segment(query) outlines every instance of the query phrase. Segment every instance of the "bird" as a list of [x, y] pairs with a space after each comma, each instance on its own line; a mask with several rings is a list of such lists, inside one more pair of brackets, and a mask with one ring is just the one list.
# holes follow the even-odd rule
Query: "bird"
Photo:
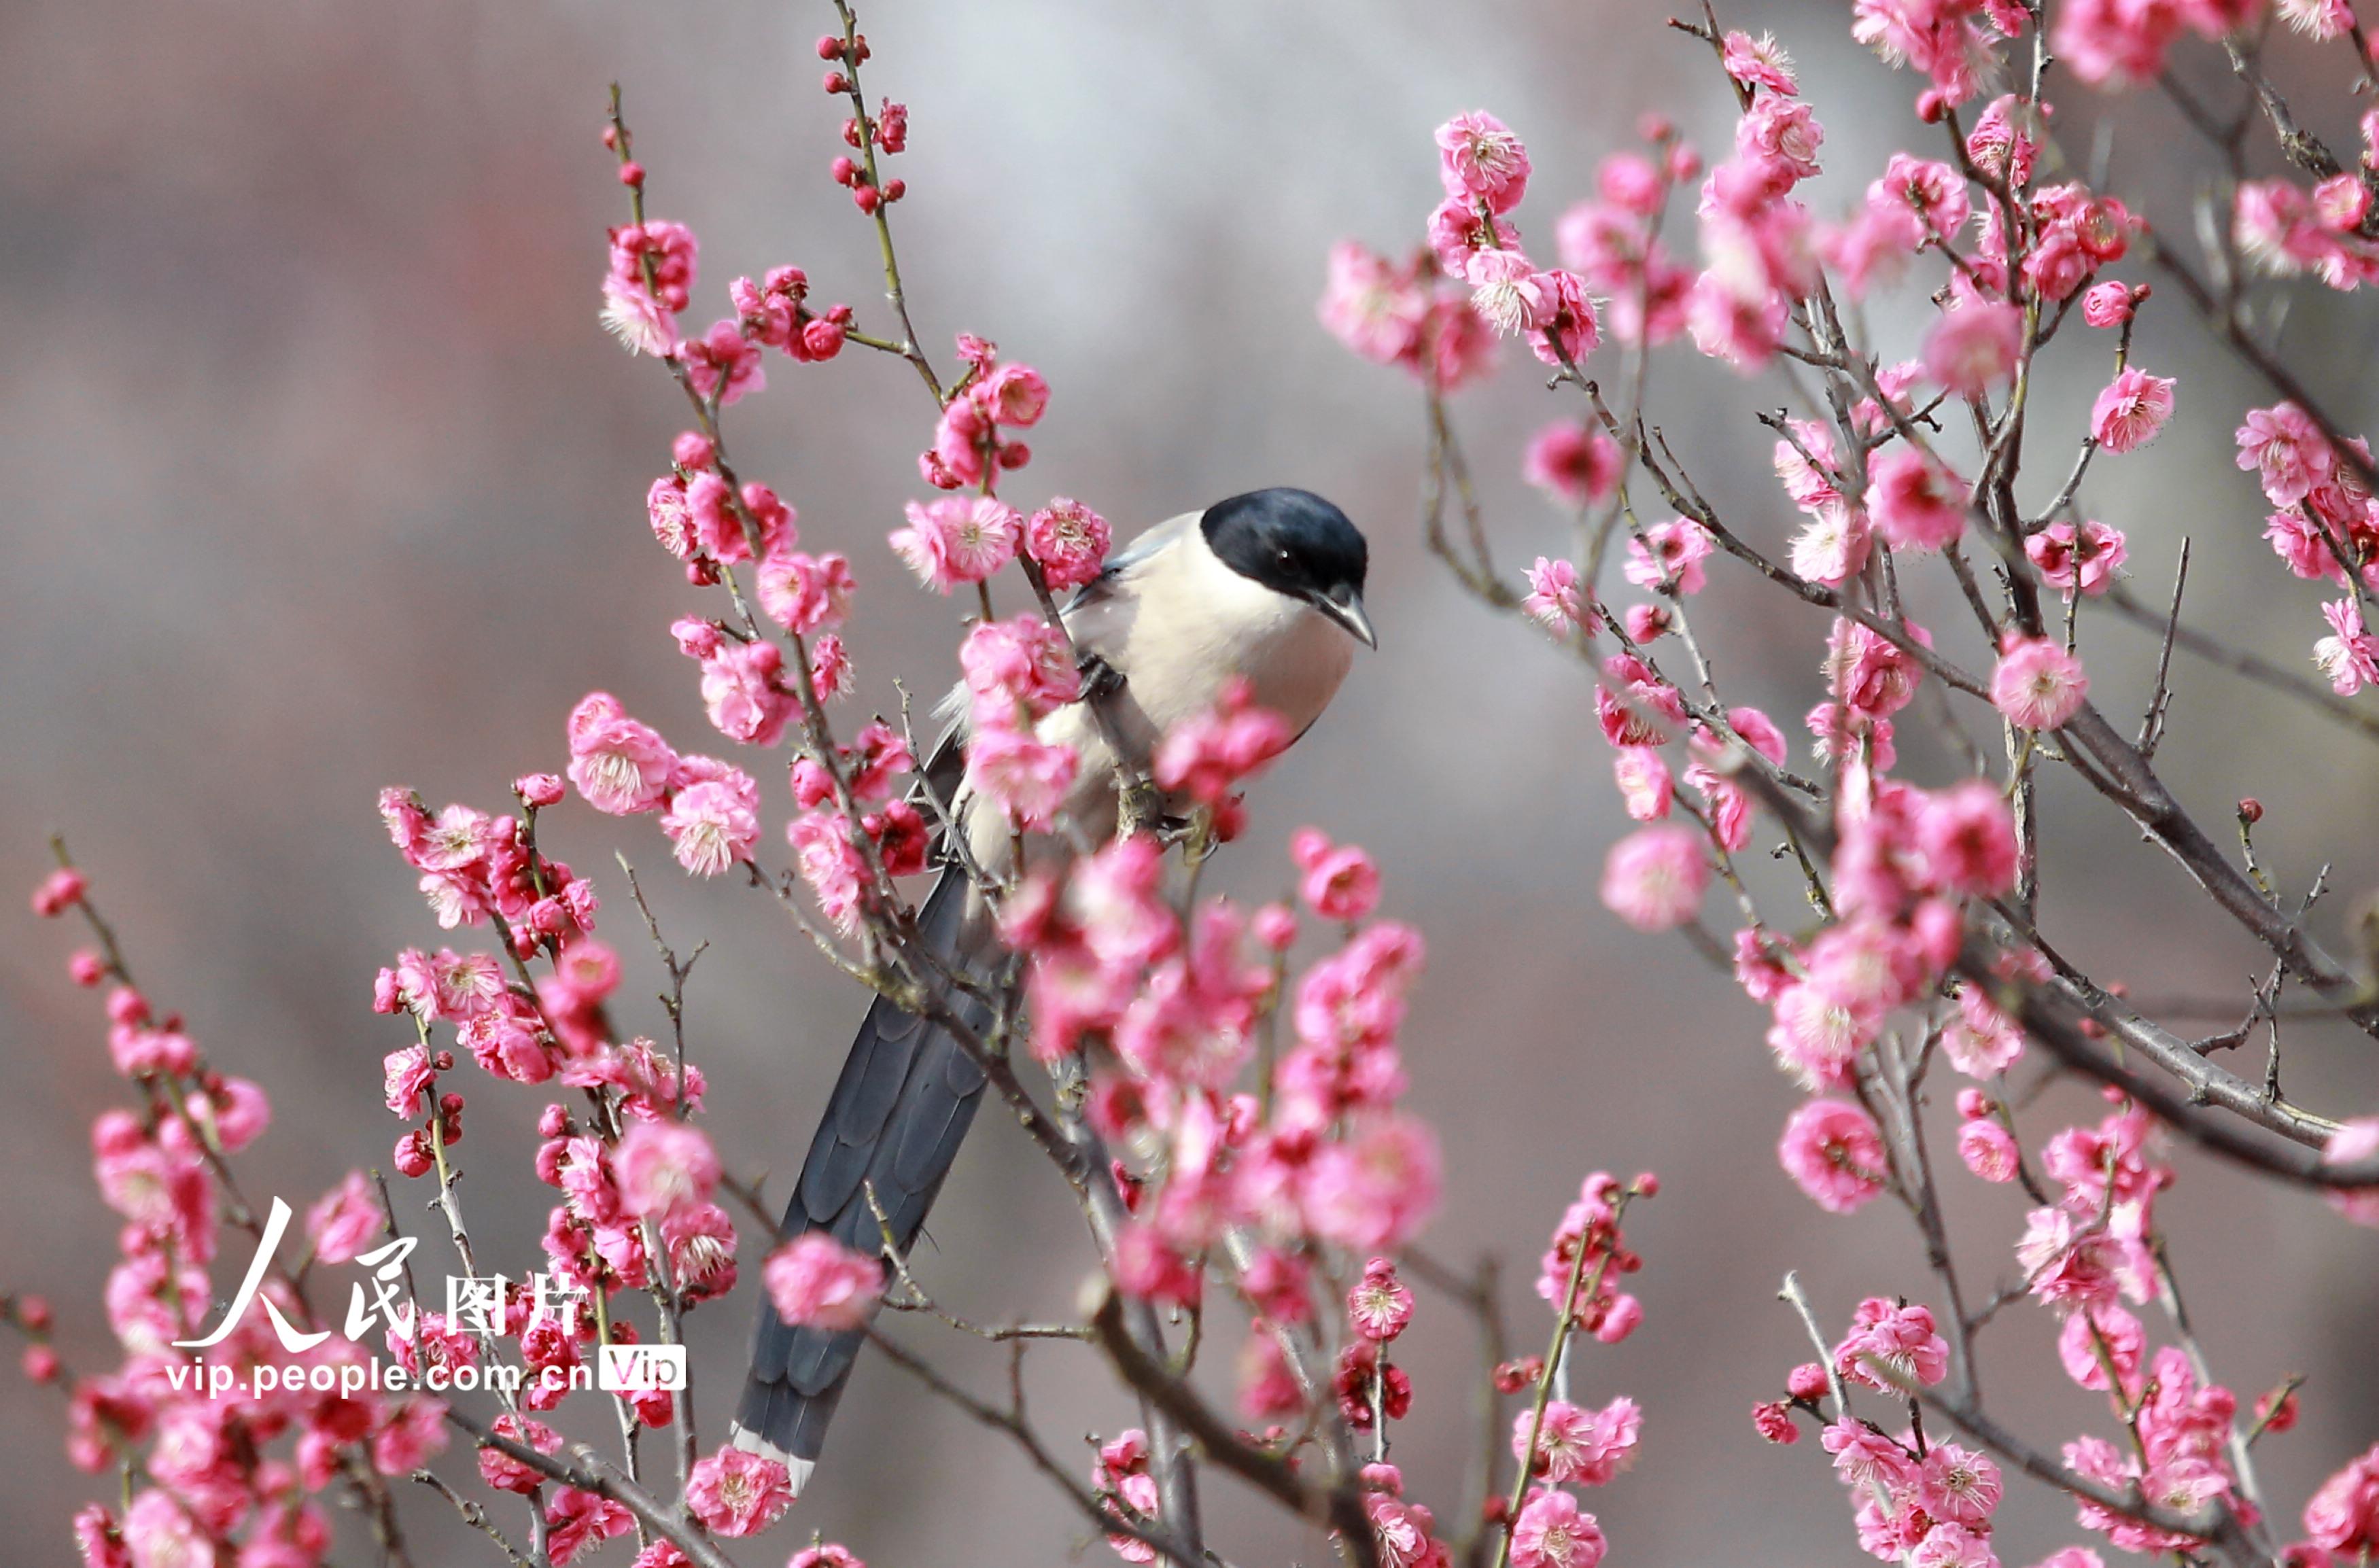
[[[1074, 746], [1081, 760], [1059, 818], [1075, 832], [1048, 838], [1051, 846], [1107, 841], [1118, 828], [1113, 735], [1129, 769], [1144, 776], [1157, 743], [1175, 726], [1215, 707], [1235, 681], [1301, 736], [1322, 714], [1352, 668], [1355, 644], [1378, 647], [1365, 603], [1368, 542], [1339, 507], [1307, 490], [1274, 487], [1231, 497], [1149, 528], [1119, 551], [1060, 609], [1061, 621], [1099, 692], [1105, 724], [1086, 699], [1058, 708], [1041, 722], [1040, 739]], [[986, 1086], [984, 1072], [950, 1032], [878, 995], [854, 1038], [787, 1204], [778, 1240], [820, 1230], [863, 1255], [881, 1252], [886, 1232], [905, 1256], [942, 1186]], [[784, 1464], [796, 1494], [806, 1487], [864, 1337], [864, 1330], [830, 1331], [785, 1323], [763, 1292], [746, 1384], [731, 1431], [731, 1444]], [[995, 923], [973, 879], [944, 845], [945, 868], [916, 915], [917, 941], [955, 971], [989, 977], [1000, 959]], [[964, 688], [952, 694], [953, 725], [922, 773], [982, 870], [996, 879], [1008, 869], [1015, 843], [1000, 811], [972, 800], [964, 787]], [[993, 1019], [988, 1005], [953, 989], [948, 1006], [978, 1037]], [[1189, 802], [1164, 798], [1158, 811], [1181, 815]]]

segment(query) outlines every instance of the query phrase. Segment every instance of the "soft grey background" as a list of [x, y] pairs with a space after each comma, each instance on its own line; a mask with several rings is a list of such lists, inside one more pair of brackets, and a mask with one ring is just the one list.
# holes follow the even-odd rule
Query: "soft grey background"
[[[269, 1080], [279, 1114], [249, 1179], [302, 1205], [352, 1164], [387, 1159], [377, 1061], [403, 1031], [367, 1011], [374, 967], [434, 932], [371, 814], [384, 782], [495, 806], [514, 773], [558, 765], [568, 705], [600, 686], [691, 747], [706, 729], [667, 621], [694, 601], [646, 534], [639, 499], [683, 417], [677, 392], [594, 327], [603, 229], [623, 208], [597, 135], [605, 81], [622, 78], [658, 213], [693, 221], [704, 241], [698, 314], [722, 309], [725, 280], [790, 259], [880, 326], [872, 236], [825, 175], [839, 113], [815, 88], [822, 6], [595, 4], [185, 5], [20, 0], [0, 12], [0, 887], [32, 884], [52, 827], [70, 834], [146, 984], [224, 1067]], [[1617, 814], [1585, 682], [1526, 633], [1467, 604], [1416, 546], [1419, 399], [1400, 377], [1352, 360], [1312, 323], [1325, 247], [1343, 234], [1401, 248], [1435, 199], [1430, 130], [1452, 111], [1488, 104], [1529, 138], [1540, 173], [1523, 223], [1539, 241], [1646, 106], [1666, 109], [1722, 155], [1731, 115], [1707, 58], [1640, 5], [1124, 6], [941, 3], [873, 14], [874, 90], [915, 106], [900, 227], [919, 323], [938, 354], [965, 327], [1043, 368], [1057, 392], [1017, 499], [1072, 493], [1130, 528], [1254, 484], [1297, 482], [1332, 494], [1371, 531], [1382, 651], [1255, 797], [1256, 828], [1221, 874], [1252, 894], [1278, 887], [1286, 832], [1310, 820], [1371, 845], [1432, 952], [1407, 1041], [1416, 1103], [1446, 1131], [1448, 1200], [1428, 1244], [1451, 1259], [1500, 1251], [1521, 1342], [1546, 1326], [1526, 1286], [1545, 1232], [1588, 1169], [1659, 1167], [1667, 1188], [1641, 1216], [1643, 1332], [1579, 1363], [1580, 1394], [1633, 1393], [1648, 1411], [1642, 1465], [1592, 1500], [1625, 1563], [1851, 1559], [1849, 1515], [1814, 1446], [1765, 1448], [1745, 1417], [1805, 1350], [1773, 1290], [1797, 1266], [1836, 1323], [1861, 1293], [1926, 1287], [1908, 1225], [1883, 1207], [1831, 1221], [1783, 1182], [1770, 1151], [1794, 1092], [1766, 1065], [1760, 1017], [1681, 947], [1621, 929], [1592, 896]], [[2219, 1367], [2248, 1395], [2290, 1369], [2313, 1373], [2304, 1425], [2262, 1461], [2281, 1510], [2372, 1438], [2379, 1240], [2267, 1184], [2184, 1160], [2174, 1248]], [[862, 1004], [754, 893], [684, 883], [648, 823], [615, 825], [560, 812], [555, 847], [613, 895], [607, 930], [632, 965], [622, 1012], [654, 1029], [653, 973], [609, 856], [616, 841], [647, 872], [672, 936], [713, 943], [692, 992], [692, 1028], [720, 1142], [752, 1170], [796, 1157]], [[904, 367], [853, 351], [829, 368], [771, 362], [772, 392], [733, 411], [736, 455], [798, 503], [809, 538], [852, 553], [870, 609], [854, 642], [867, 706], [949, 678], [949, 611], [909, 589], [880, 540], [910, 495], [929, 410]], [[1, 1143], [16, 1174], [0, 1236], [6, 1284], [50, 1295], [76, 1365], [110, 1359], [96, 1306], [113, 1227], [88, 1182], [88, 1121], [116, 1100], [90, 999], [61, 977], [70, 934], [18, 916], [0, 949]], [[771, 1562], [820, 1529], [880, 1564], [1049, 1562], [1082, 1538], [1016, 1457], [873, 1361], [859, 1376], [816, 1490], [748, 1561]], [[2130, 529], [2141, 584], [2158, 593], [2184, 530], [2197, 538], [2196, 617], [2294, 663], [2320, 629], [2314, 603], [2259, 543], [2261, 500], [2228, 459], [2238, 411], [2264, 398], [2161, 305], [2142, 328], [2141, 361], [2182, 378], [2181, 416], [2154, 449], [2096, 468], [2093, 509]], [[2168, 775], [2211, 824], [2243, 792], [2265, 801], [2264, 849], [2291, 887], [2333, 862], [2326, 933], [2379, 873], [2372, 751], [2184, 661]], [[2142, 990], [2240, 993], [2258, 958], [2123, 821], [2060, 784], [2050, 790], [2050, 929]], [[936, 1220], [928, 1278], [972, 1316], [1065, 1311], [1085, 1266], [1076, 1224], [1020, 1138], [987, 1116]], [[1841, 211], [1907, 137], [1914, 82], [1852, 51], [1836, 6], [1741, 6], [1786, 34], [1830, 132], [1817, 204]], [[1653, 406], [1741, 527], [1775, 544], [1791, 524], [1749, 414], [1783, 392], [1670, 357]], [[105, 1490], [65, 1465], [52, 1393], [6, 1376], [0, 1397], [1, 1562], [57, 1562], [73, 1501]], [[1735, 698], [1768, 703], [1789, 731], [1814, 696], [1820, 620], [1723, 572], [1702, 613]], [[1456, 1315], [1428, 1295], [1408, 1352], [1421, 1392], [1397, 1452], [1422, 1499], [1455, 1509], [1473, 1354]], [[1563, 525], [1516, 480], [1518, 445], [1552, 408], [1518, 356], [1461, 410], [1507, 561], [1557, 546]], [[477, 1084], [464, 1192], [489, 1256], [531, 1259], [546, 1197], [513, 1159], [540, 1097]], [[2047, 1447], [2105, 1414], [2044, 1369], [2047, 1324], [2019, 1308], [1985, 1337], [1990, 1391]], [[2367, 307], [2307, 300], [2288, 337], [2352, 422], [2369, 416]], [[2143, 100], [2124, 107], [2114, 166], [2176, 228], [2192, 186], [2179, 119]], [[2369, 1040], [2293, 1030], [2290, 1089], [2333, 1110], [2379, 1099]], [[1127, 1417], [1057, 1347], [1035, 1354], [1041, 1417], [1057, 1444]], [[2107, 358], [2103, 341], [2060, 347], [2035, 482], [2052, 483]], [[1222, 1548], [1250, 1564], [1322, 1551], [1220, 1479], [1209, 1502]], [[1978, 1285], [2008, 1263], [2017, 1202], [1950, 1174]], [[2122, 712], [2145, 699], [2145, 639], [2107, 621], [2087, 631], [2098, 695]], [[698, 1386], [715, 1394], [739, 1374], [749, 1294], [699, 1320]], [[2017, 1486], [2000, 1543], [2013, 1564], [2076, 1538], [2064, 1512]], [[426, 1495], [414, 1514], [429, 1562], [473, 1550]], [[1914, 346], [1906, 315], [1876, 322], [1898, 353]], [[2076, 100], [2066, 134], [2086, 149], [2095, 110]], [[2343, 57], [2304, 66], [2340, 98]]]

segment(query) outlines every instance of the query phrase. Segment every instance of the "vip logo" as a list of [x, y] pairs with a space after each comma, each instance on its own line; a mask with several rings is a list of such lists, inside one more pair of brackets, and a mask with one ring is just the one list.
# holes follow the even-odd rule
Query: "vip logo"
[[683, 1390], [687, 1383], [686, 1351], [683, 1345], [607, 1345], [600, 1347], [597, 1384], [604, 1393], [627, 1393]]

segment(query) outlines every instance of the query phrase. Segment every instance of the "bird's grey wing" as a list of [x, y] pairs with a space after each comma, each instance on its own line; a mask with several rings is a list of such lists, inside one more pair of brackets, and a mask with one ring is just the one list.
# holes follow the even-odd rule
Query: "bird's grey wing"
[[1108, 557], [1099, 575], [1081, 587], [1061, 607], [1061, 612], [1070, 630], [1078, 610], [1116, 595], [1131, 575], [1162, 552], [1178, 543], [1191, 527], [1197, 525], [1200, 513], [1184, 513], [1148, 528]]
[[1061, 615], [1076, 648], [1085, 656], [1096, 656], [1115, 664], [1118, 660], [1136, 610], [1136, 598], [1130, 590], [1133, 579], [1172, 549], [1180, 545], [1198, 523], [1199, 513], [1185, 513], [1149, 528], [1110, 557], [1100, 575], [1077, 592], [1062, 609]]

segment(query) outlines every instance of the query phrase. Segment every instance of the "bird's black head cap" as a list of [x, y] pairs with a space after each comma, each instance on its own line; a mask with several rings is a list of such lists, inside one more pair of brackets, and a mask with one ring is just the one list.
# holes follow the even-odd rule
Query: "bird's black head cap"
[[1361, 598], [1368, 568], [1368, 545], [1363, 536], [1339, 508], [1312, 492], [1290, 488], [1273, 488], [1238, 495], [1215, 503], [1202, 515], [1201, 529], [1210, 550], [1235, 572], [1279, 593], [1306, 601], [1340, 622], [1365, 643], [1373, 643]]

